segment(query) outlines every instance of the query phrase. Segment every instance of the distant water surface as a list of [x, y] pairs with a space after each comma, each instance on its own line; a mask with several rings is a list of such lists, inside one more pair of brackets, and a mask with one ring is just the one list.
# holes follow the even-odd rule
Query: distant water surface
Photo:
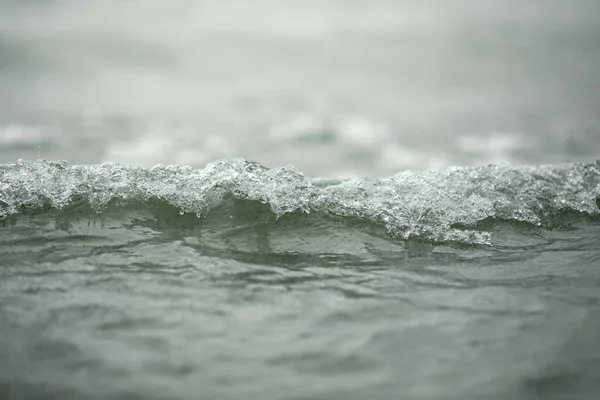
[[149, 1], [64, 1], [60, 2], [2, 1], [0, 17], [0, 162], [13, 162], [19, 159], [66, 159], [74, 163], [122, 162], [150, 167], [158, 163], [202, 166], [215, 159], [242, 157], [276, 168], [290, 163], [307, 174], [320, 177], [383, 176], [407, 169], [440, 169], [454, 165], [480, 165], [489, 163], [538, 164], [596, 160], [599, 152], [600, 3], [594, 0], [510, 1], [426, 1], [354, 0], [300, 1], [253, 0]]

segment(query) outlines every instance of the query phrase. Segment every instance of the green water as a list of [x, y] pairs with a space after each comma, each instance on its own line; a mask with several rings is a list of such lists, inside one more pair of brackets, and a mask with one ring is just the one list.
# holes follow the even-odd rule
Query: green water
[[0, 0], [0, 399], [157, 399], [305, 400], [338, 399], [428, 400], [447, 399], [597, 399], [600, 379], [600, 249], [600, 119], [600, 3], [596, 0], [416, 0], [228, 0], [58, 1]]
[[[537, 167], [461, 169], [433, 175], [402, 173], [386, 179], [315, 182], [290, 169], [269, 170], [253, 163], [236, 160], [219, 162], [199, 171], [175, 166], [146, 170], [113, 165], [82, 167], [64, 163], [28, 162], [3, 167], [0, 177], [0, 199], [5, 215], [0, 226], [0, 394], [7, 399], [53, 398], [236, 399], [362, 399], [366, 397], [419, 399], [544, 398], [591, 398], [598, 390], [600, 358], [597, 344], [600, 331], [599, 212], [595, 195], [600, 175], [596, 164]], [[501, 197], [512, 187], [516, 194], [510, 201]], [[478, 200], [458, 196], [478, 192]]]

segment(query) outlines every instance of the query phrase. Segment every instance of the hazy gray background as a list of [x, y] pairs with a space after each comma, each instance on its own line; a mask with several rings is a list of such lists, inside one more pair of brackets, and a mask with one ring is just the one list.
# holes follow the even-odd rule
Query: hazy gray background
[[40, 157], [87, 164], [110, 161], [150, 166], [157, 163], [201, 165], [220, 157], [244, 157], [273, 167], [291, 163], [310, 176], [387, 175], [402, 169], [435, 169], [450, 165], [474, 165], [491, 163], [551, 163], [596, 159], [600, 153], [600, 2], [596, 0], [413, 0], [210, 0], [50, 1], [0, 0], [0, 163]]

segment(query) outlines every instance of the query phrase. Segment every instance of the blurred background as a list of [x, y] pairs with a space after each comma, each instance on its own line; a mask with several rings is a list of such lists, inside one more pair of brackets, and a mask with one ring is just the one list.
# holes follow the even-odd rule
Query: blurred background
[[600, 0], [86, 0], [0, 0], [0, 164], [23, 158], [66, 159], [72, 163], [91, 164], [107, 161], [150, 166], [160, 163], [200, 166], [219, 158], [242, 157], [273, 167], [291, 164], [309, 176], [335, 177], [387, 175], [406, 169], [439, 169], [451, 165], [479, 165], [492, 163], [531, 164], [595, 160], [600, 153]]

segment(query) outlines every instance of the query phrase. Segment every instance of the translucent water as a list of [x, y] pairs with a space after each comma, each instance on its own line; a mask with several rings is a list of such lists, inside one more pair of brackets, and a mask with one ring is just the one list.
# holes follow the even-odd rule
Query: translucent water
[[598, 204], [600, 169], [597, 164], [569, 164], [552, 166], [456, 168], [436, 173], [401, 173], [384, 179], [312, 180], [292, 167], [273, 169], [239, 159], [214, 162], [203, 169], [163, 165], [148, 169], [110, 164], [82, 166], [62, 162], [24, 161], [0, 167], [0, 330], [0, 390], [7, 398], [132, 398], [363, 398], [368, 395], [383, 398], [528, 398], [594, 394], [598, 389], [598, 314], [600, 210]]
[[0, 0], [0, 399], [424, 399], [596, 399], [600, 390], [600, 250], [600, 118], [600, 3], [596, 0], [201, 0], [64, 0], [58, 1]]

